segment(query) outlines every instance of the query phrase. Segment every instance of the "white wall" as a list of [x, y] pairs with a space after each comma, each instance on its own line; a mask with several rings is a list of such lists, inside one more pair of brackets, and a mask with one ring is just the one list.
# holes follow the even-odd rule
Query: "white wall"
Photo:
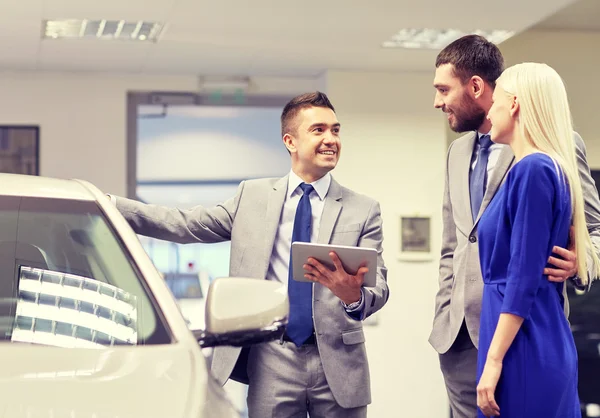
[[600, 68], [600, 54], [598, 54], [600, 42], [600, 32], [562, 32], [528, 31], [500, 45], [507, 67], [525, 61], [544, 62], [553, 67], [562, 77], [566, 85], [574, 121], [574, 127], [582, 136], [586, 144], [588, 153], [588, 162], [592, 168], [600, 168], [600, 131], [598, 121], [598, 99], [600, 95], [600, 86], [598, 69]]
[[[197, 87], [197, 79], [193, 77], [156, 77], [133, 75], [111, 75], [62, 73], [0, 73], [0, 124], [31, 124], [40, 126], [40, 170], [42, 175], [63, 178], [82, 178], [92, 182], [102, 190], [120, 195], [126, 194], [126, 92], [131, 91], [194, 91]], [[252, 85], [256, 93], [273, 94], [284, 92], [296, 93], [315, 88], [316, 81], [304, 79], [258, 79]]]
[[[438, 255], [440, 250], [441, 212], [446, 145], [445, 121], [440, 112], [433, 108], [432, 74], [401, 74], [329, 72], [327, 82], [327, 92], [335, 107], [342, 126], [343, 145], [340, 162], [333, 175], [347, 187], [375, 198], [381, 203], [384, 226], [384, 259], [389, 270], [388, 279], [390, 290], [389, 303], [377, 314], [378, 326], [366, 327], [367, 346], [371, 368], [373, 402], [369, 410], [369, 417], [448, 417], [448, 407], [437, 355], [427, 342], [434, 314], [434, 297], [437, 290]], [[432, 216], [433, 260], [424, 262], [400, 262], [397, 257], [399, 249], [399, 215], [416, 213]]]

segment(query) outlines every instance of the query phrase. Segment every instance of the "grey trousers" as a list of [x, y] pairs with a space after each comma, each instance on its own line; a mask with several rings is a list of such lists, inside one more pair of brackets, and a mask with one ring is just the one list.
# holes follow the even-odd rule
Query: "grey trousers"
[[464, 322], [456, 340], [448, 352], [439, 355], [441, 369], [443, 374], [452, 412], [452, 418], [473, 418], [477, 417], [477, 395], [476, 390], [477, 368], [477, 359], [478, 351], [471, 341]]
[[306, 418], [307, 414], [312, 418], [365, 418], [367, 414], [367, 406], [348, 409], [341, 407], [335, 400], [325, 377], [317, 345], [313, 344], [297, 347], [292, 343], [275, 341], [254, 346], [250, 349], [247, 368], [249, 380], [247, 403], [250, 418]]

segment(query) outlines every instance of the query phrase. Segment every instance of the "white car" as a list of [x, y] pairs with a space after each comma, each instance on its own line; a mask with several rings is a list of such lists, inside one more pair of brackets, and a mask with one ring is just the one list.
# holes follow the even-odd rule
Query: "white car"
[[206, 304], [206, 331], [191, 332], [166, 284], [143, 249], [136, 235], [110, 201], [95, 186], [83, 181], [0, 174], [0, 360], [0, 418], [132, 418], [151, 417], [188, 418], [239, 417], [223, 390], [212, 378], [200, 347], [223, 345], [243, 345], [277, 338], [282, 334], [289, 310], [286, 290], [280, 285], [268, 281], [237, 278], [216, 279], [210, 286]]

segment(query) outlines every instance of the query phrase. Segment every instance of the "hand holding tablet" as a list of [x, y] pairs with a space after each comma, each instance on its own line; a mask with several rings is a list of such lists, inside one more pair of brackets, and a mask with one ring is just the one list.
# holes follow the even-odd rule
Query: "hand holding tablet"
[[334, 251], [339, 258], [345, 271], [354, 276], [361, 266], [367, 267], [369, 271], [365, 274], [363, 285], [367, 287], [376, 287], [377, 259], [377, 249], [369, 248], [344, 246], [301, 242], [294, 242], [291, 249], [292, 253], [292, 267], [293, 279], [297, 281], [311, 282], [304, 277], [305, 271], [303, 267], [306, 263], [309, 257], [316, 259], [324, 265], [333, 270], [334, 266], [329, 253]]

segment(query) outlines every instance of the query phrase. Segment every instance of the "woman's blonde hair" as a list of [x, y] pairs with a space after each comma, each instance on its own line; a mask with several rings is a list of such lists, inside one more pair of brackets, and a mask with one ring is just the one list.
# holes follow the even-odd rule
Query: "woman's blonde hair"
[[577, 165], [572, 120], [565, 86], [559, 74], [548, 65], [539, 63], [522, 63], [506, 69], [497, 81], [497, 86], [510, 95], [516, 97], [519, 104], [519, 112], [517, 118], [517, 125], [521, 135], [530, 145], [553, 158], [566, 177], [570, 190], [575, 247], [577, 258], [578, 276], [583, 284], [587, 284], [590, 279], [588, 275], [588, 255], [591, 255], [593, 277], [598, 277], [600, 272], [600, 263], [587, 229], [584, 208], [583, 193]]

